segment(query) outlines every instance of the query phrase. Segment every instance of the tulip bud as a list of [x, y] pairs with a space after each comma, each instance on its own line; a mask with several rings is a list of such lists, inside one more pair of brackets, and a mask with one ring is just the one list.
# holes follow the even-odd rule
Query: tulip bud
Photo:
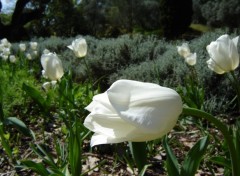
[[55, 81], [60, 80], [64, 73], [63, 70], [62, 62], [61, 61], [55, 53], [50, 53], [48, 54], [43, 54], [41, 57], [41, 63], [44, 71], [41, 72], [44, 74], [45, 78], [46, 77], [53, 81]]
[[86, 40], [82, 38], [77, 38], [79, 39], [74, 40], [71, 45], [68, 46], [69, 49], [73, 50], [73, 51], [75, 55], [75, 56], [81, 58], [79, 57], [84, 57], [86, 55], [87, 51], [87, 45]]
[[94, 96], [92, 102], [85, 108], [91, 112], [86, 118], [83, 125], [95, 133], [92, 137], [91, 142], [91, 146], [100, 144], [117, 143], [126, 141], [139, 142], [153, 140], [161, 137], [170, 131], [175, 125], [179, 116], [182, 111], [182, 100], [178, 93], [172, 89], [164, 87], [151, 83], [147, 83], [129, 80], [118, 80], [104, 93]]
[[225, 34], [225, 35], [220, 36], [217, 40], [210, 43], [206, 48], [210, 56], [210, 58], [207, 62], [209, 68], [215, 72], [219, 74], [223, 74], [223, 73], [235, 70], [238, 67], [239, 63], [239, 55], [237, 47], [238, 39], [240, 37], [233, 38], [235, 39], [230, 39], [229, 35]]
[[9, 59], [11, 63], [15, 63], [17, 60], [17, 59], [14, 55], [10, 55], [9, 58]]
[[32, 50], [36, 50], [37, 49], [38, 43], [36, 42], [30, 42], [29, 45], [30, 43], [30, 47]]
[[177, 46], [177, 50], [180, 56], [184, 57], [185, 61], [187, 64], [192, 66], [196, 64], [197, 57], [196, 53], [192, 53], [191, 54], [190, 49], [187, 43], [183, 43], [182, 46]]
[[19, 44], [20, 51], [24, 52], [26, 49], [26, 44], [22, 43]]
[[32, 57], [30, 53], [26, 53], [26, 57], [28, 60], [32, 60]]

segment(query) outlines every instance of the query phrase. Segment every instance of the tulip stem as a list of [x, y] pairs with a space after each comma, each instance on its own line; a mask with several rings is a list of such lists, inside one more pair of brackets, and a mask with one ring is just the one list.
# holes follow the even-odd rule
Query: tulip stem
[[147, 157], [146, 142], [129, 142], [130, 149], [134, 160], [137, 166], [139, 173], [141, 172], [144, 167], [147, 163]]
[[217, 128], [217, 129], [221, 131], [228, 146], [230, 154], [232, 167], [232, 175], [234, 176], [238, 176], [240, 175], [240, 171], [238, 157], [236, 149], [233, 141], [233, 137], [230, 133], [229, 129], [228, 129], [227, 125], [224, 124], [219, 120], [210, 114], [200, 110], [192, 108], [189, 108], [183, 107], [183, 114], [192, 116], [194, 117], [203, 118], [209, 121], [214, 124]]
[[233, 86], [235, 89], [237, 94], [238, 106], [239, 109], [238, 109], [240, 112], [240, 88], [239, 81], [233, 71], [230, 72], [230, 73], [233, 78], [233, 80], [230, 79], [230, 81], [231, 81]]

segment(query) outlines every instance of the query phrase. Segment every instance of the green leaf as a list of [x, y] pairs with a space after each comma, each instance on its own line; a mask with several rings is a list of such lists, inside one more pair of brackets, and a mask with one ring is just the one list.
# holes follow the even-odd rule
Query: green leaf
[[23, 83], [22, 87], [23, 91], [25, 91], [29, 97], [30, 96], [40, 107], [41, 108], [44, 110], [46, 110], [47, 106], [46, 108], [45, 100], [39, 91], [34, 88], [29, 86], [24, 83]]
[[82, 161], [81, 163], [82, 157], [81, 158], [82, 152], [82, 148], [81, 144], [82, 144], [80, 132], [80, 129], [77, 122], [73, 128], [75, 128], [75, 132], [74, 129], [72, 129], [70, 130], [69, 143], [69, 161], [72, 175], [76, 175], [76, 176], [81, 174], [82, 168]]
[[167, 155], [166, 165], [167, 169], [167, 172], [169, 176], [178, 176], [180, 175], [179, 166], [177, 159], [172, 150], [169, 146], [167, 142], [167, 136], [165, 136], [162, 141], [162, 143]]
[[0, 122], [3, 122], [4, 121], [4, 117], [3, 106], [2, 102], [0, 102]]
[[188, 153], [183, 162], [181, 169], [181, 176], [194, 176], [198, 168], [204, 154], [205, 154], [207, 147], [209, 143], [209, 136], [205, 136], [196, 143], [191, 149]]
[[35, 136], [32, 130], [31, 130], [26, 126], [24, 122], [19, 119], [15, 117], [9, 117], [5, 119], [4, 122], [5, 125], [12, 125], [17, 128], [20, 132], [27, 136], [32, 138], [35, 139]]
[[12, 151], [9, 144], [8, 140], [6, 140], [4, 136], [3, 124], [4, 123], [0, 122], [0, 132], [1, 144], [7, 154], [11, 159], [12, 157]]
[[212, 157], [211, 156], [210, 161], [214, 163], [222, 166], [227, 168], [231, 170], [231, 160], [225, 158], [220, 156], [215, 156], [217, 157]]
[[42, 163], [38, 163], [28, 160], [24, 160], [26, 161], [22, 161], [20, 162], [24, 165], [19, 167], [24, 167], [30, 169], [35, 172], [42, 176], [49, 176], [50, 174], [48, 171]]

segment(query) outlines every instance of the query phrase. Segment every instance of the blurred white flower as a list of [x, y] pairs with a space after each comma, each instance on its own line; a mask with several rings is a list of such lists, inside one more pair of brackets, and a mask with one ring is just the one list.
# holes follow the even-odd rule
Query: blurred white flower
[[188, 45], [188, 43], [184, 43], [180, 46], [177, 46], [177, 50], [180, 56], [184, 57], [184, 58], [191, 54], [190, 49]]
[[28, 60], [32, 60], [32, 55], [30, 53], [26, 53], [26, 57]]
[[37, 49], [38, 43], [36, 42], [30, 42], [29, 45], [30, 43], [30, 47], [32, 50], [36, 50]]
[[20, 51], [24, 52], [26, 49], [26, 44], [22, 43], [19, 44]]
[[9, 60], [11, 63], [15, 63], [17, 61], [17, 57], [16, 59], [15, 55], [11, 55], [9, 56]]
[[235, 37], [234, 39], [230, 39], [229, 35], [225, 34], [225, 35], [220, 36], [217, 40], [210, 43], [206, 48], [209, 54], [210, 58], [207, 62], [209, 68], [213, 71], [219, 74], [223, 74], [223, 73], [235, 70], [239, 65], [239, 55], [237, 47], [239, 37]]
[[95, 133], [94, 134], [91, 139], [91, 146], [102, 144], [114, 143], [125, 142], [123, 141], [139, 142], [153, 140], [161, 137], [170, 131], [175, 125], [179, 116], [182, 111], [182, 100], [178, 93], [172, 89], [164, 87], [151, 83], [147, 83], [129, 80], [118, 80], [112, 84], [110, 88], [104, 93], [94, 96], [92, 102], [85, 108], [91, 112], [86, 118], [83, 125]]
[[32, 52], [34, 56], [37, 56], [38, 55], [38, 51], [35, 50]]
[[11, 54], [10, 49], [11, 48], [3, 48], [2, 53], [5, 55], [9, 56]]
[[8, 55], [4, 55], [2, 52], [0, 56], [2, 59], [2, 60], [7, 61], [9, 56]]
[[192, 53], [186, 57], [185, 60], [187, 63], [187, 64], [192, 66], [196, 64], [197, 56], [197, 54], [195, 53], [192, 54]]
[[1, 41], [1, 45], [2, 43], [5, 48], [10, 48], [11, 47], [11, 43], [5, 38], [4, 37]]
[[190, 47], [189, 49], [188, 43], [184, 43], [180, 46], [177, 46], [177, 50], [179, 55], [183, 57], [184, 57], [185, 61], [187, 64], [192, 66], [196, 64], [197, 58], [197, 54], [195, 53], [191, 53], [190, 51]]
[[1, 42], [0, 44], [0, 51], [2, 52], [5, 47], [4, 46]]
[[55, 53], [49, 53], [47, 54], [43, 54], [41, 57], [41, 63], [44, 71], [42, 71], [43, 76], [46, 78], [51, 79], [49, 80], [55, 81], [60, 80], [64, 73], [63, 70], [62, 62], [61, 61]]
[[47, 49], [44, 49], [43, 52], [43, 54], [47, 54], [51, 52]]
[[73, 50], [73, 51], [75, 55], [75, 56], [81, 58], [79, 57], [84, 57], [87, 53], [87, 44], [85, 39], [83, 38], [77, 38], [79, 39], [74, 39], [76, 40], [72, 41], [72, 44], [68, 46], [67, 47], [72, 50]]

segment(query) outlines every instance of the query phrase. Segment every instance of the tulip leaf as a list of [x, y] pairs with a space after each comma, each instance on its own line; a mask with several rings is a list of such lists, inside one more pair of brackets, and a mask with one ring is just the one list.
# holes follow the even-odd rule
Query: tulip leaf
[[183, 162], [181, 169], [181, 176], [194, 176], [198, 168], [204, 154], [205, 154], [207, 147], [209, 143], [209, 136], [205, 136], [196, 143], [191, 149], [188, 153]]
[[21, 165], [22, 164], [24, 165], [19, 167], [31, 169], [33, 171], [37, 173], [42, 176], [49, 176], [50, 174], [46, 168], [42, 163], [38, 163], [28, 160], [24, 160], [26, 161], [21, 161]]
[[20, 132], [27, 136], [32, 138], [35, 139], [35, 136], [32, 130], [31, 130], [26, 126], [24, 122], [19, 119], [15, 117], [9, 117], [5, 119], [4, 122], [5, 125], [12, 125], [17, 128]]
[[180, 174], [179, 168], [179, 164], [176, 157], [167, 142], [167, 136], [165, 136], [162, 141], [162, 143], [167, 155], [166, 165], [167, 169], [167, 172], [169, 176], [179, 176]]
[[0, 102], [0, 121], [1, 123], [4, 119], [3, 105], [1, 101]]
[[44, 111], [45, 107], [46, 109], [45, 100], [39, 91], [30, 86], [26, 85], [28, 84], [23, 83], [22, 87], [23, 91], [25, 91], [29, 97], [30, 96]]
[[212, 157], [211, 156], [210, 161], [214, 163], [222, 166], [226, 168], [231, 169], [231, 160], [225, 158], [220, 156], [215, 156], [217, 157]]
[[5, 139], [4, 134], [4, 129], [3, 124], [4, 123], [0, 122], [0, 134], [1, 144], [7, 154], [11, 159], [12, 157], [12, 151], [10, 147], [9, 142]]

